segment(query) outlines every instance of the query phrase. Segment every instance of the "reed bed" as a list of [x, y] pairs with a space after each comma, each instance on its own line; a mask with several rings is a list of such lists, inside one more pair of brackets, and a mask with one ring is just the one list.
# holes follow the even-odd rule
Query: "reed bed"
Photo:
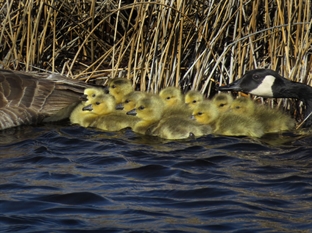
[[[240, 77], [248, 70], [256, 68], [270, 68], [276, 70], [289, 79], [311, 85], [312, 73], [312, 54], [311, 2], [306, 0], [245, 0], [205, 1], [141, 0], [125, 1], [66, 0], [62, 1], [50, 0], [2, 0], [0, 4], [1, 25], [0, 30], [0, 65], [4, 68], [31, 71], [44, 71], [61, 73], [75, 79], [104, 83], [107, 78], [126, 77], [132, 80], [138, 90], [153, 92], [157, 93], [161, 88], [171, 85], [180, 86], [184, 92], [191, 89], [199, 90], [208, 97], [215, 93], [215, 87], [231, 82]], [[278, 101], [279, 105], [290, 108], [289, 100]]]

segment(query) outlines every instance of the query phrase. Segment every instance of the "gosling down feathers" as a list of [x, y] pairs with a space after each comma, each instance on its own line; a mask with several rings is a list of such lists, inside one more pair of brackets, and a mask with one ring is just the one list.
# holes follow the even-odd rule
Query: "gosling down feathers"
[[[302, 101], [306, 105], [305, 116], [306, 118], [312, 110], [312, 87], [302, 83], [291, 81], [283, 77], [275, 71], [268, 69], [256, 69], [247, 72], [243, 77], [239, 79], [232, 83], [225, 86], [219, 87], [219, 91], [238, 91], [253, 94], [258, 96], [276, 98], [294, 98]], [[312, 127], [312, 115], [304, 123], [303, 127]]]
[[0, 69], [0, 130], [21, 125], [31, 125], [45, 122], [56, 121], [68, 118], [71, 112], [80, 101], [80, 97], [83, 93], [85, 88], [90, 87], [85, 83], [71, 80], [61, 76], [45, 78], [38, 74], [36, 75], [30, 73], [6, 70]]

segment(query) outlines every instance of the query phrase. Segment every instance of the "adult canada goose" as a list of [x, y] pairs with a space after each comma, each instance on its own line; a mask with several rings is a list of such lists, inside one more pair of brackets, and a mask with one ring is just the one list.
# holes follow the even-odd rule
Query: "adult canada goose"
[[134, 91], [130, 80], [125, 78], [113, 78], [115, 79], [111, 79], [108, 83], [108, 87], [109, 93], [110, 94], [115, 98], [117, 104], [121, 103], [124, 96]]
[[85, 83], [74, 80], [67, 79], [59, 75], [53, 76], [50, 75], [49, 78], [43, 78], [43, 75], [0, 69], [0, 130], [21, 125], [28, 125], [37, 124], [43, 122], [59, 121], [68, 118], [71, 112], [80, 101], [80, 97], [83, 93], [85, 88], [91, 87]]
[[140, 99], [145, 97], [146, 95], [147, 97], [147, 93], [139, 91], [134, 91], [126, 95], [122, 98], [122, 102], [116, 105], [116, 109], [118, 110], [122, 110], [125, 112], [127, 112], [135, 108], [136, 104]]
[[264, 129], [264, 133], [277, 133], [283, 131], [289, 131], [295, 129], [295, 120], [291, 118], [291, 117], [276, 109], [272, 109], [265, 106], [257, 104], [249, 98], [243, 97], [239, 97], [233, 101], [230, 107], [230, 111], [236, 114], [243, 115], [254, 118], [257, 121], [262, 124]]
[[134, 126], [139, 119], [135, 117], [129, 116], [124, 113], [119, 111], [115, 109], [116, 107], [115, 98], [109, 94], [104, 94], [106, 95], [101, 95], [95, 98], [92, 104], [90, 104], [84, 107], [83, 110], [88, 112], [88, 114], [85, 114], [83, 122], [81, 125], [85, 127], [92, 127], [108, 131], [118, 131], [122, 129], [130, 127], [130, 128]]
[[[300, 100], [304, 103], [306, 107], [305, 112], [305, 118], [309, 115], [312, 110], [312, 87], [302, 83], [291, 81], [283, 77], [275, 71], [268, 69], [257, 69], [246, 72], [243, 77], [228, 85], [220, 87], [219, 88], [220, 91], [238, 91], [253, 94], [258, 96], [274, 98], [295, 98]], [[303, 126], [306, 127], [310, 127], [312, 124], [312, 116], [310, 116], [305, 122]]]
[[225, 112], [220, 112], [218, 107], [211, 101], [206, 100], [199, 104], [193, 111], [193, 118], [198, 122], [202, 124], [206, 124], [210, 125], [213, 129], [213, 133], [221, 135], [232, 136], [240, 136], [261, 137], [264, 133], [262, 124], [256, 121], [251, 117], [249, 117], [242, 115], [236, 115], [229, 111]]
[[88, 112], [83, 110], [83, 106], [84, 107], [90, 104], [91, 104], [95, 101], [96, 97], [98, 97], [105, 94], [105, 89], [100, 87], [89, 87], [91, 88], [87, 88], [84, 90], [84, 94], [81, 96], [81, 100], [82, 100], [75, 108], [71, 113], [69, 118], [71, 123], [73, 124], [77, 124], [81, 125], [84, 119], [84, 115], [88, 115], [89, 114]]
[[193, 110], [195, 107], [196, 106], [203, 101], [204, 101], [204, 97], [202, 93], [198, 91], [194, 90], [191, 90], [189, 91], [185, 94], [184, 101], [187, 106], [191, 109]]

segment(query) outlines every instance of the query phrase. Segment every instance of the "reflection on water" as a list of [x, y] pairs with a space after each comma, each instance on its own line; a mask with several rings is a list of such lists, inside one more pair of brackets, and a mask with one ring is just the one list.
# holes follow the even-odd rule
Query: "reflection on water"
[[167, 141], [158, 138], [141, 136], [128, 130], [113, 133], [67, 125], [48, 125], [39, 127], [24, 127], [6, 130], [0, 133], [0, 232], [90, 232], [94, 231], [121, 232], [225, 232], [309, 232], [312, 227], [312, 152], [311, 145], [312, 137], [298, 137], [294, 135], [269, 135], [259, 141], [247, 138], [214, 136], [210, 135], [193, 140]]

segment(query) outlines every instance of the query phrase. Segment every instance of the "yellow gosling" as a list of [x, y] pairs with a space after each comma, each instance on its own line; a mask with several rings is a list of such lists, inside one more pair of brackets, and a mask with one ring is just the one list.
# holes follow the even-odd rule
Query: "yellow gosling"
[[83, 110], [90, 113], [84, 118], [82, 126], [87, 127], [93, 127], [104, 130], [109, 131], [118, 131], [122, 129], [134, 126], [139, 119], [135, 117], [128, 116], [122, 112], [115, 110], [116, 105], [114, 97], [108, 94], [101, 96], [97, 97], [95, 101], [91, 104], [84, 107]]
[[242, 136], [259, 137], [263, 136], [263, 129], [262, 125], [258, 122], [249, 117], [234, 114], [231, 112], [226, 112], [224, 113], [212, 102], [207, 100], [199, 104], [193, 111], [193, 117], [198, 123], [210, 125], [213, 129], [213, 133], [221, 135], [232, 136]]
[[149, 133], [152, 135], [157, 136], [165, 139], [174, 140], [185, 139], [189, 138], [198, 137], [210, 134], [212, 133], [212, 128], [208, 125], [202, 125], [190, 119], [189, 119], [175, 115], [171, 117], [167, 117], [161, 120], [160, 121], [156, 127]]
[[132, 129], [134, 130], [132, 131], [142, 134], [150, 134], [146, 132], [151, 132], [153, 127], [155, 127], [158, 123], [162, 117], [164, 109], [164, 104], [162, 100], [159, 96], [155, 95], [153, 95], [140, 99], [137, 103], [135, 108], [127, 113], [129, 115], [137, 116], [140, 120], [140, 121], [136, 123]]
[[85, 114], [89, 114], [85, 111], [83, 111], [83, 107], [85, 106], [93, 103], [96, 97], [106, 94], [104, 88], [94, 87], [91, 88], [87, 88], [84, 90], [84, 94], [81, 96], [82, 102], [77, 105], [70, 115], [69, 119], [72, 124], [78, 124], [80, 125], [82, 123], [83, 117]]
[[206, 125], [210, 125], [214, 127], [217, 120], [219, 116], [220, 115], [219, 110], [215, 104], [212, 101], [206, 100], [197, 105], [194, 109], [192, 113], [192, 118], [196, 120], [198, 123]]
[[291, 118], [291, 117], [276, 109], [272, 109], [262, 105], [257, 104], [249, 98], [242, 97], [238, 97], [240, 98], [235, 99], [232, 104], [230, 108], [233, 113], [241, 115], [246, 115], [246, 116], [255, 118], [259, 122], [263, 125], [264, 129], [264, 133], [276, 133], [284, 131], [289, 131], [295, 129], [295, 120]]
[[165, 108], [164, 117], [173, 116], [173, 115], [182, 116], [188, 118], [191, 116], [191, 111], [186, 105], [184, 102], [184, 98], [180, 89], [175, 87], [169, 87], [162, 89], [159, 94], [160, 98], [163, 100]]
[[230, 94], [224, 93], [219, 93], [212, 98], [212, 102], [217, 106], [219, 112], [225, 112], [230, 108], [232, 101], [233, 103], [233, 98]]
[[202, 93], [198, 91], [194, 90], [191, 90], [187, 92], [184, 99], [185, 104], [192, 110], [200, 103], [204, 101], [204, 97]]
[[117, 104], [121, 103], [124, 96], [134, 91], [133, 87], [132, 86], [131, 81], [125, 78], [113, 78], [115, 79], [111, 79], [108, 84], [109, 94], [111, 94], [115, 99]]
[[123, 110], [124, 112], [128, 112], [133, 109], [134, 109], [138, 101], [142, 98], [146, 97], [148, 94], [144, 92], [138, 91], [134, 91], [124, 96], [121, 103], [117, 104], [116, 107], [117, 110]]

